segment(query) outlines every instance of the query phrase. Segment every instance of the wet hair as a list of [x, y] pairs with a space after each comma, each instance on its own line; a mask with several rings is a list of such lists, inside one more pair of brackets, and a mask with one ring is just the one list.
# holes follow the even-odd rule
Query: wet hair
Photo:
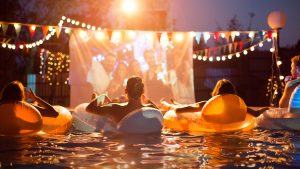
[[291, 58], [291, 62], [295, 64], [294, 65], [300, 68], [300, 55], [296, 55], [298, 56], [293, 56], [295, 57]]
[[25, 91], [24, 87], [22, 83], [18, 81], [12, 81], [12, 82], [8, 84], [2, 89], [1, 93], [1, 97], [0, 101], [3, 102], [8, 102], [23, 101], [25, 98]]
[[225, 94], [235, 94], [237, 93], [235, 88], [231, 82], [229, 80], [225, 79], [220, 79], [222, 80], [219, 80], [215, 86], [215, 87], [212, 92], [211, 95], [213, 96]]
[[138, 99], [140, 98], [144, 91], [144, 85], [141, 78], [139, 77], [132, 77], [128, 79], [126, 89], [128, 94], [128, 98], [132, 98], [137, 100]]

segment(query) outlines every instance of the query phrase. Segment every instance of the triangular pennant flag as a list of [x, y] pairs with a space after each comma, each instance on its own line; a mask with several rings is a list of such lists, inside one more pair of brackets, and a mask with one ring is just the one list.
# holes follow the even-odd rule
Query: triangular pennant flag
[[263, 40], [264, 38], [264, 31], [259, 31], [260, 40]]
[[61, 27], [57, 26], [55, 27], [57, 38], [59, 38], [61, 31]]
[[211, 52], [210, 48], [208, 48], [207, 54], [208, 58], [210, 56], [210, 52]]
[[236, 42], [234, 42], [234, 51], [235, 53], [238, 45], [238, 43]]
[[231, 37], [233, 43], [235, 39], [235, 32], [231, 32]]
[[214, 32], [214, 37], [216, 41], [217, 43], [219, 39], [219, 34], [220, 36], [219, 32]]
[[232, 44], [231, 42], [228, 46], [229, 53], [233, 52], [232, 51]]
[[230, 33], [231, 32], [227, 32], [226, 31], [225, 36], [227, 43], [229, 43]]
[[227, 45], [224, 45], [223, 48], [223, 54], [225, 54], [226, 53]]
[[36, 26], [32, 25], [28, 25], [28, 30], [29, 28], [30, 35], [32, 39], [34, 38], [35, 30], [36, 30]]
[[208, 49], [205, 49], [204, 54], [204, 56], [208, 56]]
[[206, 45], [207, 42], [210, 38], [210, 33], [208, 32], [204, 32], [204, 40]]
[[198, 45], [200, 44], [201, 34], [201, 32], [197, 32], [195, 38], [196, 41]]
[[2, 24], [2, 30], [4, 35], [5, 35], [8, 28], [8, 25], [6, 24]]
[[167, 36], [169, 41], [173, 40], [172, 39], [172, 32], [167, 32]]
[[267, 31], [267, 37], [271, 39], [272, 39], [272, 33], [274, 32], [270, 31]]
[[21, 28], [21, 24], [15, 23], [14, 26], [16, 32], [17, 38], [18, 38]]
[[161, 39], [162, 33], [161, 32], [157, 32], [157, 37], [159, 42]]
[[44, 39], [47, 35], [49, 28], [48, 26], [42, 26], [42, 31]]
[[243, 41], [240, 41], [239, 44], [239, 48], [241, 52], [243, 48]]
[[252, 30], [249, 34], [249, 36], [251, 40], [250, 44], [251, 43], [252, 44], [254, 40], [255, 34], [254, 30], [253, 32]]
[[108, 36], [109, 42], [111, 40], [112, 34], [112, 30], [106, 30]]

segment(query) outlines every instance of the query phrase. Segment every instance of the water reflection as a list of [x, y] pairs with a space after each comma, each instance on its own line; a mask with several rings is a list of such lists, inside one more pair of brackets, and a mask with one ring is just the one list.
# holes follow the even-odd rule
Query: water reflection
[[300, 166], [300, 141], [298, 132], [286, 131], [276, 131], [256, 129], [251, 132], [245, 133], [240, 132], [234, 133], [218, 134], [196, 133], [190, 134], [165, 131], [160, 135], [143, 135], [133, 136], [104, 135], [100, 133], [73, 133], [66, 136], [42, 135], [26, 137], [0, 137], [0, 157], [1, 167], [26, 168], [77, 168], [80, 166], [99, 168], [105, 167], [110, 168], [199, 168], [220, 167], [224, 168], [247, 167], [264, 168], [268, 167], [283, 168]]

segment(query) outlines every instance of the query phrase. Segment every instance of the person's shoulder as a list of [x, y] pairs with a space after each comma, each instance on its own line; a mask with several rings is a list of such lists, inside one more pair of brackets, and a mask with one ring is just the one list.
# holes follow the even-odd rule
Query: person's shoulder
[[286, 84], [288, 88], [293, 88], [299, 85], [300, 85], [300, 78], [292, 80], [288, 82], [286, 83], [288, 84]]

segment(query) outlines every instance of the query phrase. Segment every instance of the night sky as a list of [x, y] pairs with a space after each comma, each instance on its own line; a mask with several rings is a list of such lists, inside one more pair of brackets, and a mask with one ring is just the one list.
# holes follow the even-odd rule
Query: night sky
[[255, 15], [252, 22], [252, 30], [269, 30], [267, 19], [268, 15], [271, 11], [278, 10], [282, 11], [286, 14], [287, 18], [286, 26], [281, 30], [280, 39], [281, 46], [295, 45], [300, 38], [300, 0], [171, 0], [172, 7], [172, 16], [175, 20], [175, 24], [174, 29], [178, 31], [181, 30], [208, 31], [213, 31], [217, 30], [217, 26], [219, 25], [225, 30], [230, 19], [236, 14], [239, 21], [244, 27], [244, 31], [248, 29], [250, 18], [249, 13], [253, 12]]

